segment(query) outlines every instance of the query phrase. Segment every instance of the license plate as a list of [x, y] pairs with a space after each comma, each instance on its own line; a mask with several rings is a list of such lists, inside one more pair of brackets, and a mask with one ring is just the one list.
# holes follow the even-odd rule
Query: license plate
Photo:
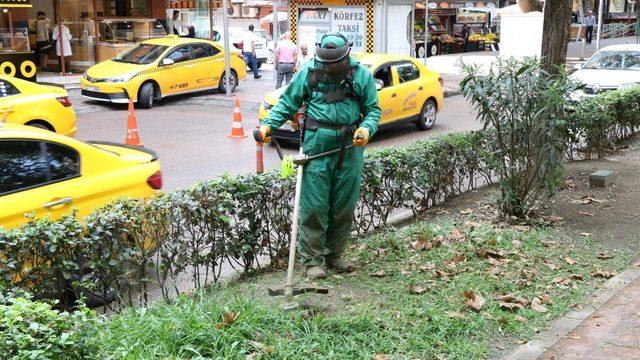
[[100, 89], [97, 87], [88, 86], [87, 89], [87, 91], [96, 92], [100, 92]]
[[258, 49], [262, 49], [263, 46], [260, 44], [255, 44], [255, 48]]

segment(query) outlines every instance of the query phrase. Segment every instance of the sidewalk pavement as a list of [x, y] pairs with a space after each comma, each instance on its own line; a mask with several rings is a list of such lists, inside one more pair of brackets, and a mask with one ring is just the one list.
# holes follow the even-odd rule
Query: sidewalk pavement
[[555, 321], [548, 330], [542, 333], [527, 344], [523, 345], [507, 356], [502, 360], [531, 360], [536, 359], [547, 360], [592, 359], [640, 359], [640, 290], [640, 268], [637, 263], [630, 268], [608, 281], [590, 297], [584, 307], [577, 311], [572, 312]]

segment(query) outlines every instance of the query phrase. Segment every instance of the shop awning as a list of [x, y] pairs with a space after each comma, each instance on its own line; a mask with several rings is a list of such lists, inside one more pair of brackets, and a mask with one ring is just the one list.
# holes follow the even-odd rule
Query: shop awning
[[[272, 23], [273, 21], [273, 14], [270, 14], [260, 19], [260, 23], [262, 24], [267, 23]], [[288, 19], [288, 13], [286, 12], [278, 12], [278, 22], [285, 21]]]
[[0, 0], [0, 7], [9, 8], [21, 8], [32, 7], [31, 0]]

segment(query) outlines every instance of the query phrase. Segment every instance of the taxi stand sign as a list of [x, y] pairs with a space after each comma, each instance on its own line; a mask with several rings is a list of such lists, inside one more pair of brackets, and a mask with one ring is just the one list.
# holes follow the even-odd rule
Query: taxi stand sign
[[19, 8], [32, 7], [31, 0], [0, 0], [0, 8]]

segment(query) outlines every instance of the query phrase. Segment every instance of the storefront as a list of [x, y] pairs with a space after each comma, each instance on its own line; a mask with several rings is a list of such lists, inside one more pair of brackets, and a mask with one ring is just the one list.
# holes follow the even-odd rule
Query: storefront
[[18, 77], [23, 79], [35, 81], [37, 72], [35, 58], [29, 42], [29, 35], [26, 22], [15, 19], [17, 15], [25, 14], [32, 5], [29, 0], [2, 0], [0, 3], [0, 12], [2, 19], [2, 25], [0, 31], [0, 73], [6, 75]]
[[[475, 2], [457, 0], [425, 1], [417, 0], [415, 4], [416, 10], [414, 22], [414, 33], [415, 55], [420, 58], [424, 57], [425, 28], [428, 29], [429, 42], [427, 48], [427, 57], [443, 53], [456, 53], [468, 51], [474, 51], [493, 50], [497, 48], [497, 27], [496, 21], [497, 11], [501, 3], [497, 1]], [[463, 38], [465, 32], [469, 34], [466, 43]], [[427, 17], [429, 26], [425, 26], [425, 21]], [[425, 13], [428, 10], [428, 17]]]

